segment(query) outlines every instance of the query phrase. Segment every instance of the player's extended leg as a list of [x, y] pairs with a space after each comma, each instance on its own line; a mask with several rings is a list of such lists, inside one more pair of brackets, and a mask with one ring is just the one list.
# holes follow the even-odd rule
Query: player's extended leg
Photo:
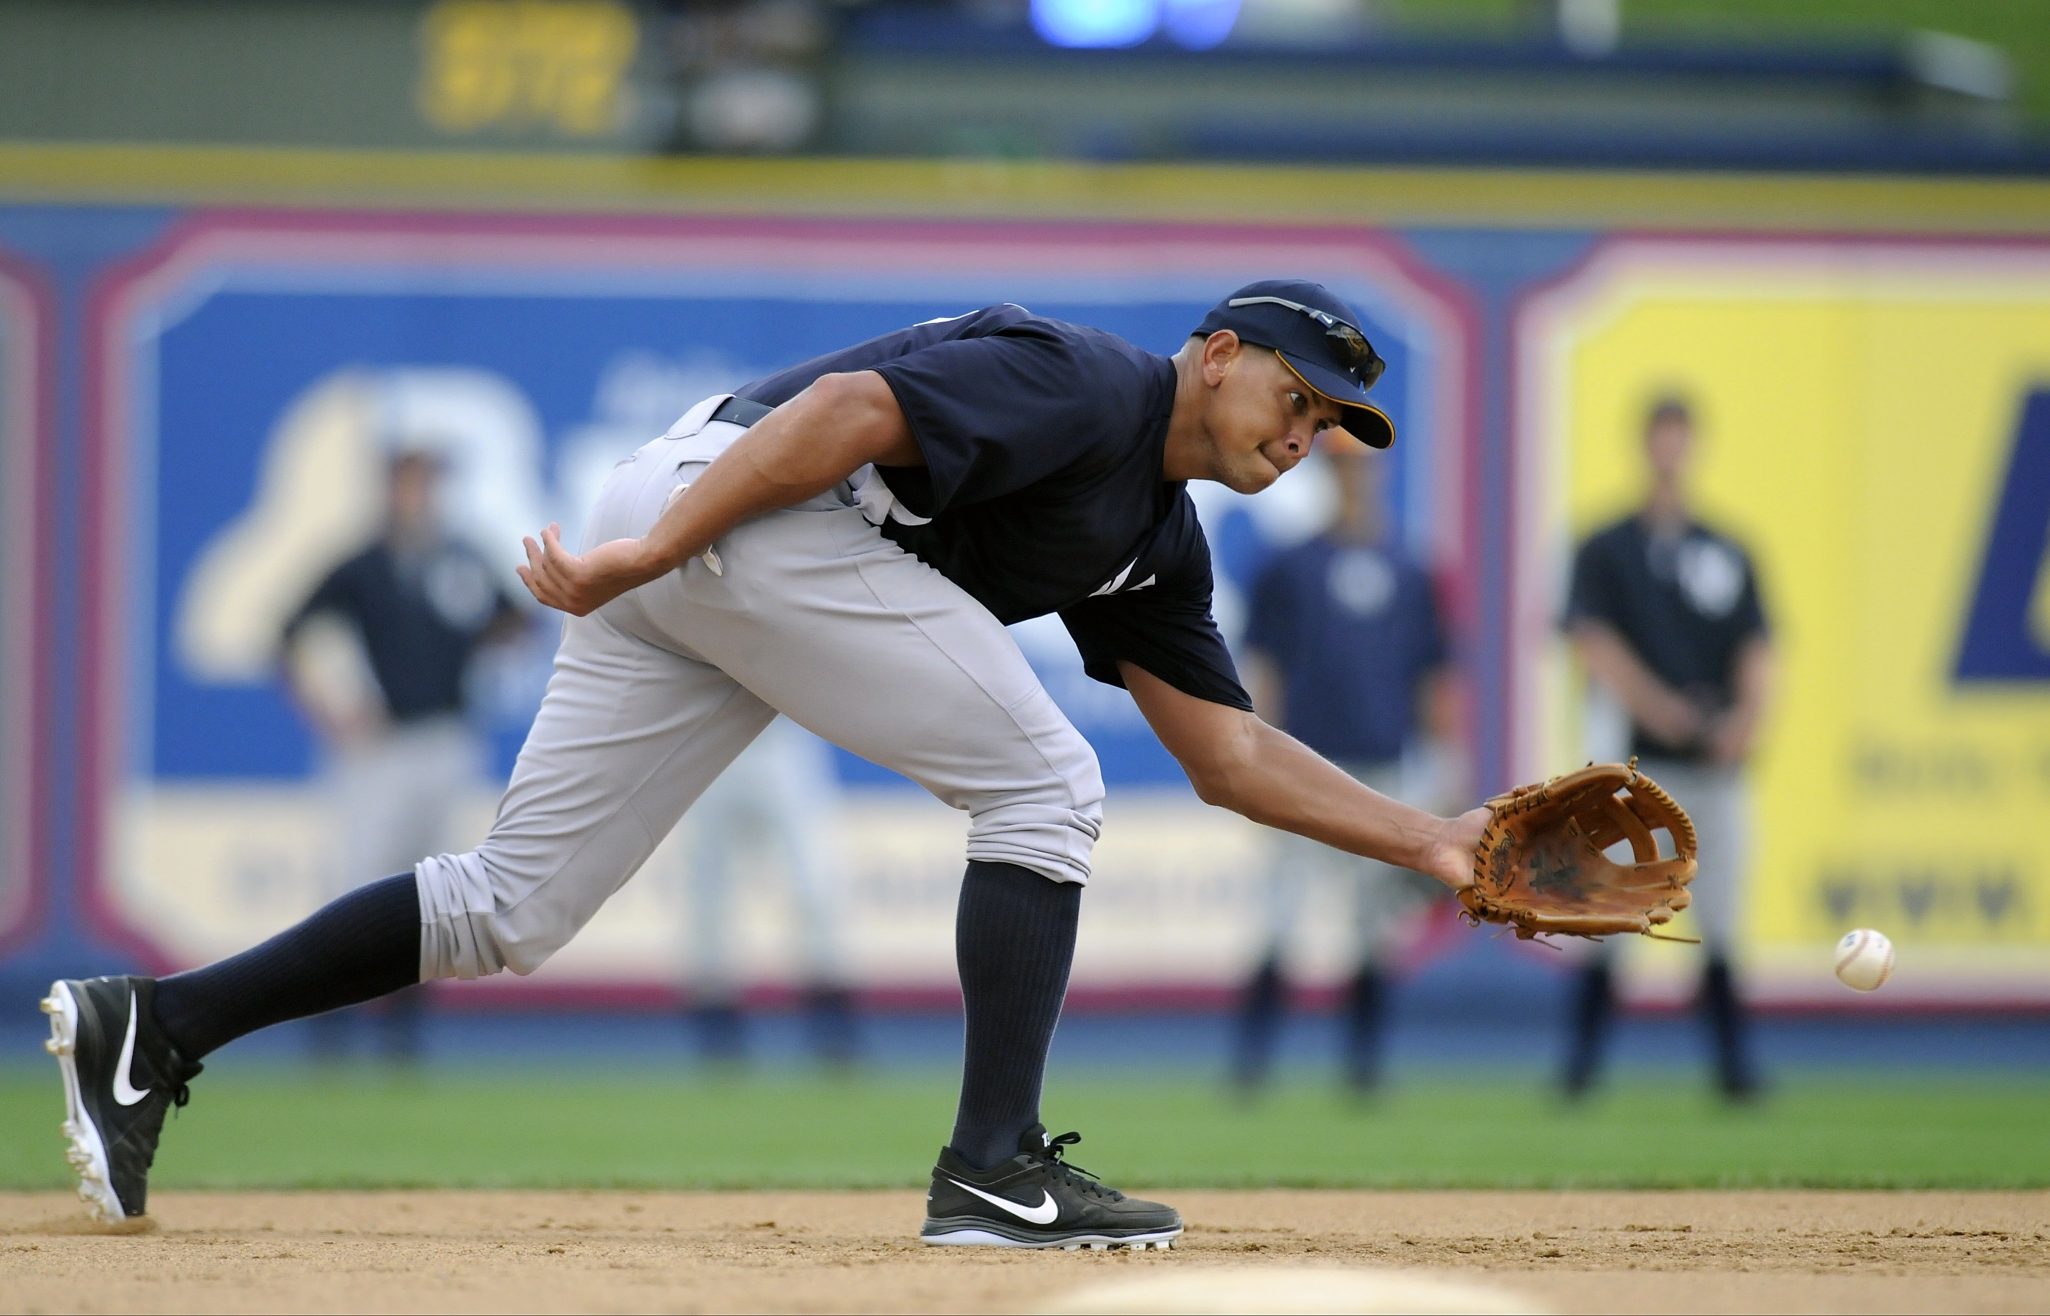
[[[380, 837], [347, 836], [337, 858], [347, 891], [303, 923], [240, 955], [207, 968], [161, 980], [127, 976], [57, 981], [42, 1005], [51, 1018], [50, 1048], [59, 1060], [66, 1091], [68, 1155], [80, 1178], [80, 1194], [98, 1218], [116, 1220], [145, 1213], [148, 1174], [167, 1111], [186, 1102], [200, 1059], [230, 1039], [271, 1023], [306, 1016], [328, 1016], [331, 1025], [320, 1051], [332, 1055], [346, 1035], [346, 1017], [330, 1013], [404, 988], [419, 981], [419, 914], [413, 874], [376, 879]], [[340, 769], [340, 812], [346, 823], [376, 833], [400, 829], [404, 792], [390, 789], [389, 774], [408, 771], [402, 753], [372, 745]]]
[[262, 1026], [356, 1004], [419, 981], [419, 907], [413, 875], [380, 880], [342, 896], [299, 925], [240, 955], [200, 970], [162, 980], [125, 976], [56, 981], [41, 1006], [52, 1018], [49, 1048], [59, 1061], [66, 1093], [68, 1156], [80, 1179], [79, 1193], [97, 1217], [108, 1221], [145, 1214], [148, 1175], [167, 1111], [188, 1101], [188, 1083], [201, 1072], [200, 1058], [232, 1038]]
[[625, 635], [600, 617], [569, 621], [551, 682], [489, 837], [475, 852], [424, 859], [415, 870], [352, 891], [257, 948], [206, 967], [163, 979], [121, 978], [59, 981], [47, 1002], [69, 1099], [67, 1130], [87, 1201], [107, 1219], [143, 1214], [149, 1168], [167, 1108], [182, 1101], [200, 1059], [228, 1041], [266, 1026], [367, 1001], [434, 977], [531, 971], [563, 944], [638, 867], [696, 796], [773, 716], [773, 711], [718, 669]]

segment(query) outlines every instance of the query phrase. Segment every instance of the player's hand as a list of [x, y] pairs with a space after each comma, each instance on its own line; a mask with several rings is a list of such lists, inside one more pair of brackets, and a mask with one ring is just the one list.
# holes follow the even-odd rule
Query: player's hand
[[1491, 810], [1483, 805], [1453, 818], [1441, 820], [1440, 835], [1430, 848], [1423, 872], [1456, 890], [1473, 885], [1474, 854], [1493, 815]]
[[1688, 752], [1699, 746], [1711, 726], [1708, 710], [1679, 693], [1663, 689], [1643, 701], [1643, 706], [1632, 709], [1633, 718], [1654, 740], [1676, 752]]
[[599, 544], [583, 555], [571, 553], [561, 545], [559, 527], [553, 523], [542, 532], [539, 543], [531, 536], [523, 540], [529, 564], [516, 570], [538, 602], [576, 616], [586, 616], [618, 596], [662, 574], [661, 569], [649, 569], [641, 540], [621, 539]]
[[1706, 737], [1710, 760], [1720, 766], [1739, 766], [1749, 755], [1756, 724], [1750, 719], [1735, 715], [1730, 715], [1716, 721]]
[[389, 727], [389, 717], [380, 709], [360, 708], [342, 710], [322, 711], [313, 715], [318, 734], [325, 743], [344, 751], [356, 749], [378, 738]]

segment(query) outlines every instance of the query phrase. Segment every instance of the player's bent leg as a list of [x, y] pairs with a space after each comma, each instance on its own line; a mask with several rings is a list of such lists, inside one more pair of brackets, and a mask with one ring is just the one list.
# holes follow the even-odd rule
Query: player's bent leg
[[1045, 1059], [1062, 1007], [1073, 956], [1082, 887], [1053, 881], [1016, 865], [969, 862], [957, 909], [956, 950], [964, 1007], [964, 1066], [962, 1090], [949, 1150], [971, 1167], [985, 1168], [1016, 1154], [1023, 1132], [1037, 1125]]
[[1048, 1141], [1038, 1112], [1046, 1056], [1062, 1004], [1073, 955], [1081, 888], [1014, 865], [971, 861], [964, 879], [955, 934], [965, 1013], [963, 1083], [954, 1132], [935, 1169], [922, 1236], [929, 1243], [1040, 1247], [1168, 1246], [1181, 1230], [1180, 1216], [1167, 1206], [1130, 1199], [1061, 1159], [1061, 1149], [1080, 1135]]
[[[946, 578], [887, 539], [855, 509], [827, 495], [808, 505], [746, 524], [720, 542], [721, 574], [697, 563], [635, 593], [652, 633], [680, 637], [809, 730], [917, 781], [945, 802], [970, 814], [967, 866], [956, 943], [968, 1020], [961, 1106], [946, 1163], [963, 1174], [1002, 1174], [1019, 1152], [1020, 1138], [1039, 1123], [1038, 1101], [1046, 1054], [1065, 992], [1080, 895], [1102, 820], [1103, 785], [1094, 752], [1048, 696], [1011, 637], [991, 613]], [[1067, 1211], [1061, 1233], [1027, 1232], [1026, 1245], [1065, 1245], [1080, 1238], [1075, 1211]], [[989, 1228], [964, 1232], [940, 1226], [948, 1241], [1007, 1242]], [[1179, 1227], [1164, 1207], [1131, 1238]], [[1112, 1189], [1071, 1187], [1082, 1199], [1111, 1201]], [[1087, 1229], [1111, 1228], [1092, 1216]]]

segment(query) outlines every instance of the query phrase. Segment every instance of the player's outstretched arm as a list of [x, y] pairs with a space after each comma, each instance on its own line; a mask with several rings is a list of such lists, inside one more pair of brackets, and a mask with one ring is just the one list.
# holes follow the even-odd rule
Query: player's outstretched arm
[[579, 556], [563, 548], [555, 525], [524, 542], [529, 563], [518, 572], [540, 603], [582, 617], [625, 592], [656, 579], [698, 555], [742, 521], [810, 499], [867, 465], [924, 466], [924, 458], [887, 383], [876, 372], [865, 372], [826, 375], [756, 424], [721, 454], [642, 538], [608, 541]]
[[1293, 738], [1251, 713], [1186, 694], [1128, 661], [1119, 669], [1141, 710], [1165, 746], [1182, 765], [1203, 801], [1230, 809], [1263, 824], [1287, 830], [1338, 848], [1425, 873], [1456, 889], [1472, 884], [1473, 853], [1491, 816], [1485, 806], [1446, 820], [1373, 792]]

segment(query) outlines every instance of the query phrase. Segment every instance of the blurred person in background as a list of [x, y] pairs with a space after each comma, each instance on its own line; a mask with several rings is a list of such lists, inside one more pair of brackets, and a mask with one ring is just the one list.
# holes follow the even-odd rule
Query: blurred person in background
[[845, 983], [839, 937], [845, 924], [843, 867], [833, 857], [842, 850], [835, 833], [840, 793], [828, 744], [784, 717], [778, 717], [710, 786], [689, 811], [693, 829], [684, 876], [690, 913], [689, 956], [692, 984], [689, 1011], [701, 1056], [728, 1064], [745, 1058], [747, 1044], [737, 960], [734, 896], [739, 873], [735, 862], [750, 850], [775, 852], [787, 880], [796, 927], [798, 956], [811, 1049], [825, 1063], [842, 1067], [856, 1059], [858, 1039], [851, 995]]
[[[1651, 408], [1644, 430], [1651, 487], [1643, 509], [1589, 537], [1575, 555], [1565, 629], [1600, 694], [1613, 699], [1629, 719], [1632, 752], [1642, 769], [1689, 812], [1699, 836], [1699, 871], [1691, 886], [1692, 910], [1706, 954], [1700, 1001], [1712, 1036], [1721, 1091], [1732, 1099], [1749, 1098], [1759, 1087], [1746, 1047], [1744, 1012], [1732, 972], [1747, 840], [1743, 768], [1751, 754], [1773, 678], [1772, 650], [1751, 557], [1737, 541], [1702, 524], [1691, 512], [1688, 478], [1696, 440], [1695, 419], [1686, 401], [1668, 397]], [[1562, 1082], [1569, 1099], [1584, 1095], [1596, 1080], [1614, 1007], [1613, 962], [1604, 944], [1581, 965], [1573, 995], [1570, 1045]]]
[[[438, 507], [442, 460], [428, 450], [400, 449], [389, 460], [384, 533], [371, 546], [335, 566], [288, 622], [284, 630], [285, 676], [294, 701], [314, 726], [322, 748], [340, 844], [329, 899], [449, 845], [452, 814], [483, 781], [485, 745], [465, 717], [465, 673], [479, 645], [520, 632], [523, 614], [478, 551], [449, 534]], [[310, 1022], [316, 1053], [336, 1059], [348, 1048], [351, 1015], [378, 1013], [386, 1057], [402, 1064], [418, 1058], [425, 985], [349, 1010], [315, 1016]]]
[[676, 152], [787, 153], [817, 142], [824, 119], [821, 66], [832, 42], [828, 9], [814, 0], [700, 0], [671, 7], [662, 46], [669, 78], [679, 100], [676, 121], [665, 148]]
[[[1393, 547], [1383, 529], [1379, 469], [1359, 445], [1326, 438], [1318, 445], [1339, 490], [1338, 514], [1328, 531], [1273, 558], [1255, 585], [1245, 637], [1247, 685], [1257, 711], [1375, 791], [1424, 808], [1456, 792], [1451, 756], [1454, 691], [1441, 621], [1427, 573]], [[1284, 953], [1314, 879], [1337, 879], [1351, 887], [1358, 964], [1345, 994], [1343, 1073], [1349, 1089], [1365, 1094], [1378, 1084], [1391, 970], [1441, 883], [1390, 864], [1339, 851], [1292, 833], [1276, 835], [1266, 879], [1263, 955], [1242, 996], [1233, 1079], [1243, 1092], [1265, 1082], [1285, 1013]]]

